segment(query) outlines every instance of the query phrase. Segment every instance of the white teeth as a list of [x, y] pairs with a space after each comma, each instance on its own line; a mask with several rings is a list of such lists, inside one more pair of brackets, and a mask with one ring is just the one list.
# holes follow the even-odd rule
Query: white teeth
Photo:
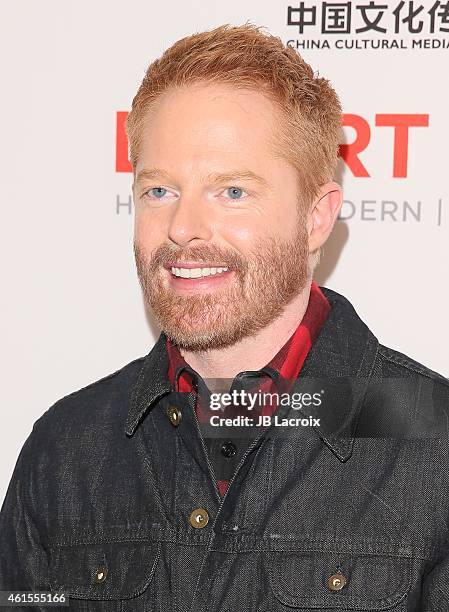
[[208, 268], [180, 268], [172, 267], [171, 269], [172, 275], [183, 278], [199, 278], [224, 272], [228, 270], [228, 267], [224, 267], [214, 268], [216, 267]]

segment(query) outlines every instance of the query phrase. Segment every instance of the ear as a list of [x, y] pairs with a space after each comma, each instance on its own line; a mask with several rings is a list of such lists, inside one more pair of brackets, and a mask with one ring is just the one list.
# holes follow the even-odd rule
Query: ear
[[333, 228], [342, 205], [343, 197], [341, 186], [337, 183], [332, 181], [322, 185], [317, 196], [310, 209], [308, 216], [309, 252], [312, 253], [321, 248], [328, 238]]

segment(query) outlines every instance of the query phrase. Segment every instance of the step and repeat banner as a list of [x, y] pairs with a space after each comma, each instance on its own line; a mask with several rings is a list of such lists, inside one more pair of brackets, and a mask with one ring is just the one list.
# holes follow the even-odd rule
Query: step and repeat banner
[[449, 245], [448, 114], [449, 1], [397, 1], [323, 2], [288, 0], [229, 0], [150, 2], [132, 0], [65, 3], [54, 0], [18, 0], [3, 5], [1, 22], [2, 104], [2, 313], [1, 320], [3, 391], [0, 433], [0, 500], [4, 496], [17, 456], [36, 419], [58, 399], [114, 371], [150, 351], [159, 332], [145, 311], [132, 257], [133, 205], [124, 121], [147, 66], [178, 38], [226, 23], [239, 25], [248, 21], [264, 27], [302, 55], [320, 75], [330, 79], [341, 99], [344, 111], [341, 156], [337, 177], [344, 189], [344, 206], [316, 274], [318, 282], [347, 296], [381, 342], [403, 352], [448, 377], [449, 373], [448, 266]]

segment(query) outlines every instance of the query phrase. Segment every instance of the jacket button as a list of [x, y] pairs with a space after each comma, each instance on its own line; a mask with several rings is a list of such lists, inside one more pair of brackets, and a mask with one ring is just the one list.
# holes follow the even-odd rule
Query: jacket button
[[108, 571], [107, 567], [101, 566], [96, 570], [95, 574], [94, 581], [99, 584], [105, 581]]
[[167, 414], [170, 421], [173, 426], [178, 426], [180, 422], [182, 414], [180, 410], [176, 406], [172, 405], [170, 405], [167, 409]]
[[221, 448], [221, 452], [226, 458], [230, 458], [234, 456], [235, 455], [237, 450], [235, 444], [229, 441], [222, 444]]
[[329, 577], [327, 583], [330, 590], [337, 591], [341, 590], [345, 585], [347, 581], [346, 577], [341, 573], [339, 572], [334, 574]]
[[189, 518], [190, 523], [192, 527], [197, 528], [202, 528], [206, 526], [208, 522], [209, 518], [208, 514], [206, 510], [202, 508], [198, 508], [193, 510]]

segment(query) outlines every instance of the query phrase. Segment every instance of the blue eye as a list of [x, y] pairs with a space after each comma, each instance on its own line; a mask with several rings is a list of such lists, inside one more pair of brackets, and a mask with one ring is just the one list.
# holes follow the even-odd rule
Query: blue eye
[[167, 192], [167, 191], [165, 188], [161, 187], [156, 187], [149, 190], [149, 192], [156, 198], [160, 198], [164, 196]]
[[231, 199], [237, 199], [241, 198], [244, 193], [245, 193], [243, 189], [235, 187], [231, 187], [226, 190], [228, 194]]

